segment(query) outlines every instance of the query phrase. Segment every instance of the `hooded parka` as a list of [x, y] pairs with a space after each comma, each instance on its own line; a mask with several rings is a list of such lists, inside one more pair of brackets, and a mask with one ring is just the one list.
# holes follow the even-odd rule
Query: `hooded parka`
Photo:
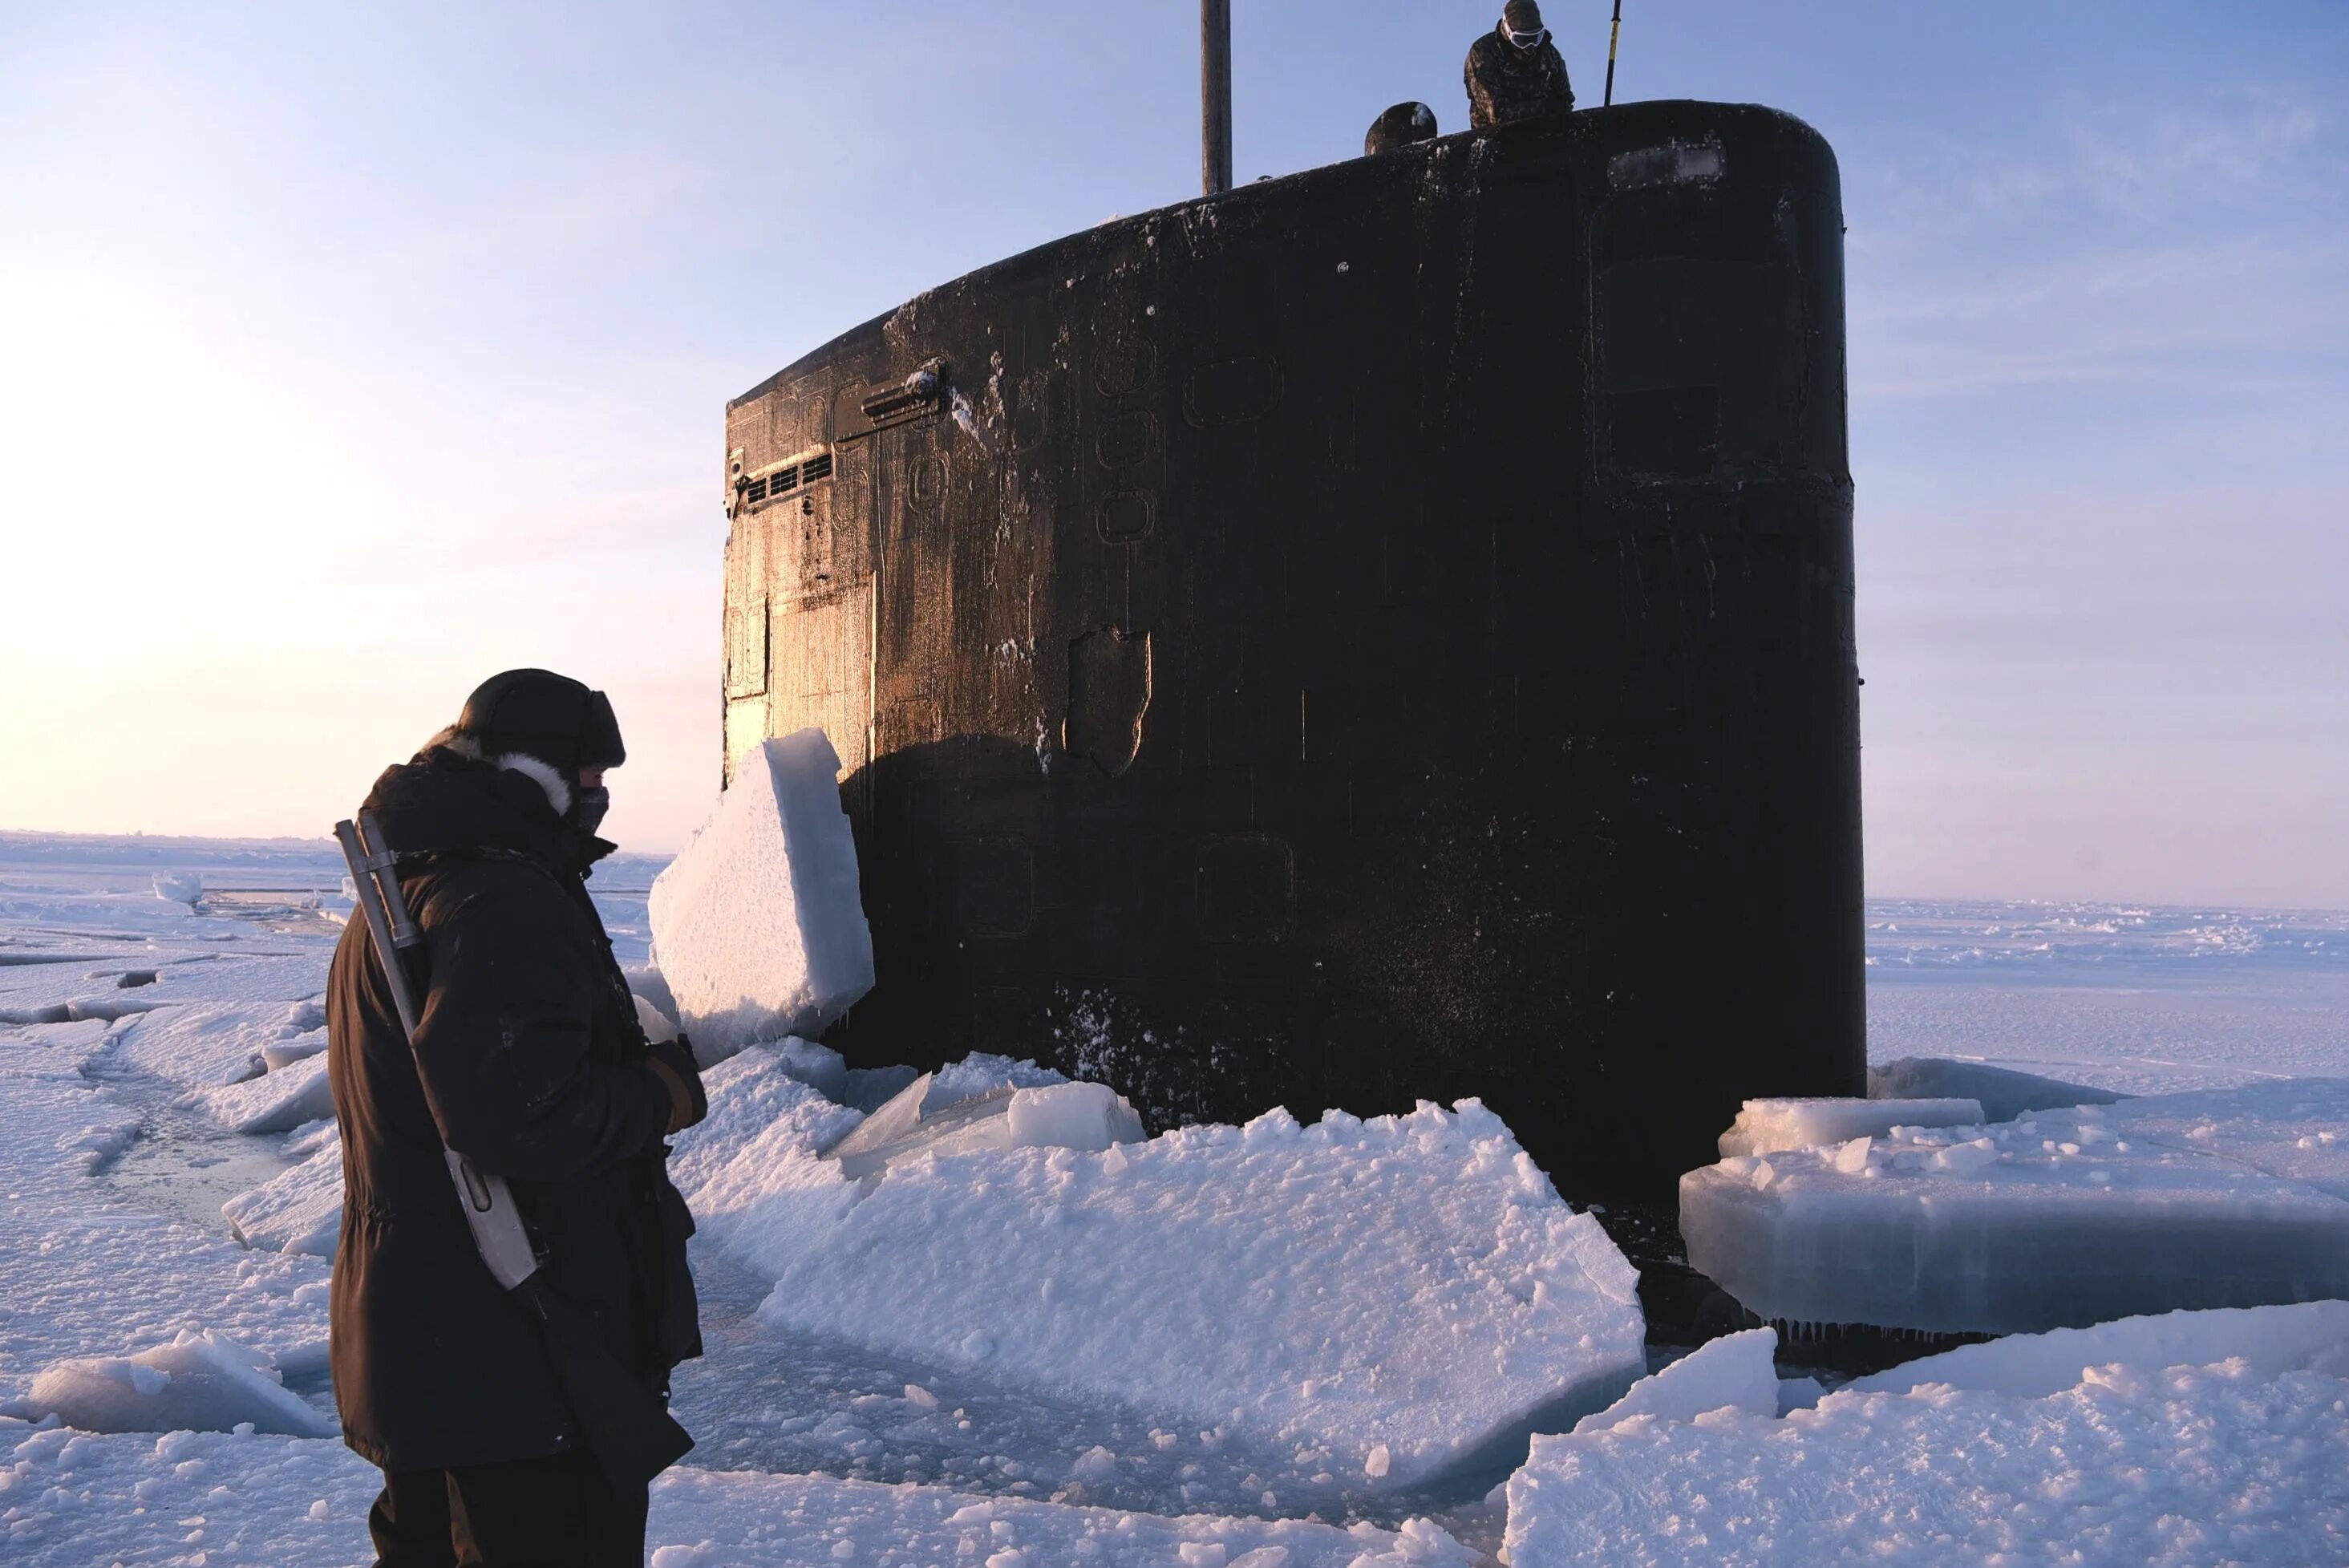
[[346, 1201], [331, 1291], [331, 1356], [337, 1403], [348, 1445], [387, 1471], [457, 1468], [575, 1451], [580, 1440], [535, 1327], [486, 1272], [458, 1203], [441, 1146], [509, 1181], [554, 1289], [591, 1314], [614, 1355], [654, 1390], [665, 1390], [670, 1367], [700, 1353], [693, 1288], [684, 1252], [692, 1220], [665, 1171], [671, 1093], [651, 1068], [632, 1000], [584, 882], [593, 863], [614, 847], [573, 828], [539, 779], [439, 743], [380, 776], [367, 800], [423, 940], [406, 959], [420, 1016], [412, 1054], [364, 921], [352, 920], [333, 959], [327, 998], [329, 1074], [344, 1157]]

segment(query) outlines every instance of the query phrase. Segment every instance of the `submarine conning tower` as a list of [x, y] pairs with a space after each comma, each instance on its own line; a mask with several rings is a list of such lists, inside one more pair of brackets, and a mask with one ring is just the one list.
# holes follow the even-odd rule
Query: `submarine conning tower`
[[1798, 119], [1760, 107], [1655, 101], [1456, 135], [1112, 222], [968, 275], [833, 340], [728, 406], [724, 713], [727, 763], [761, 739], [820, 724], [841, 754], [879, 980], [829, 1038], [854, 1064], [942, 1063], [976, 1049], [1034, 1057], [1115, 1084], [1156, 1124], [1483, 1098], [1571, 1196], [1662, 1195], [1753, 1096], [1861, 1094], [1865, 1062], [1857, 709], [1839, 179], [1831, 149]]

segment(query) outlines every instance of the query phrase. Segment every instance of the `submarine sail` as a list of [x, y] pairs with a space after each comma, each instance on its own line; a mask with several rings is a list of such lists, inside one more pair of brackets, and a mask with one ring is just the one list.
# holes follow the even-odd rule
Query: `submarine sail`
[[830, 1038], [854, 1062], [938, 1064], [976, 1049], [1036, 1055], [1113, 1084], [1158, 1124], [1483, 1097], [1569, 1191], [1655, 1189], [1700, 1162], [1746, 1096], [1864, 1092], [1858, 742], [1839, 184], [1831, 149], [1797, 119], [1755, 106], [1630, 104], [1454, 136], [1110, 223], [957, 279], [832, 341], [728, 406], [724, 752], [819, 724], [842, 755], [878, 983]]

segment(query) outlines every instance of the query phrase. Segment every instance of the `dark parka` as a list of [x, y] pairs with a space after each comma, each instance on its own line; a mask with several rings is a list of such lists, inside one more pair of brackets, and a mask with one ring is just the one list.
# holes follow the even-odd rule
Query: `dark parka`
[[437, 746], [381, 775], [369, 797], [385, 845], [401, 854], [401, 884], [424, 939], [407, 961], [421, 1015], [412, 1056], [363, 922], [353, 919], [335, 954], [328, 990], [329, 1072], [345, 1163], [345, 1207], [332, 1282], [331, 1353], [336, 1399], [348, 1445], [386, 1470], [440, 1469], [541, 1457], [574, 1449], [580, 1442], [534, 1327], [486, 1272], [456, 1199], [441, 1142], [510, 1181], [553, 1288], [589, 1312], [613, 1352], [652, 1389], [666, 1389], [669, 1368], [700, 1350], [684, 1247], [692, 1221], [664, 1171], [670, 1093], [646, 1064], [644, 1033], [583, 879], [609, 845], [576, 832], [532, 778]]
[[1519, 49], [1496, 29], [1478, 38], [1468, 52], [1464, 67], [1472, 129], [1483, 129], [1536, 116], [1571, 111], [1575, 101], [1564, 60], [1553, 43], [1547, 38], [1531, 49]]

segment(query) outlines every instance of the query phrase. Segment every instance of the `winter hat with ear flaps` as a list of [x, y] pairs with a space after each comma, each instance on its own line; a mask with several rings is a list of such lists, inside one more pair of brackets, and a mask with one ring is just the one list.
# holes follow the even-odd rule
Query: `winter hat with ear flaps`
[[619, 766], [626, 757], [615, 714], [606, 695], [574, 680], [543, 670], [523, 669], [502, 672], [479, 686], [468, 699], [456, 728], [472, 736], [488, 754], [523, 753], [570, 771]]

